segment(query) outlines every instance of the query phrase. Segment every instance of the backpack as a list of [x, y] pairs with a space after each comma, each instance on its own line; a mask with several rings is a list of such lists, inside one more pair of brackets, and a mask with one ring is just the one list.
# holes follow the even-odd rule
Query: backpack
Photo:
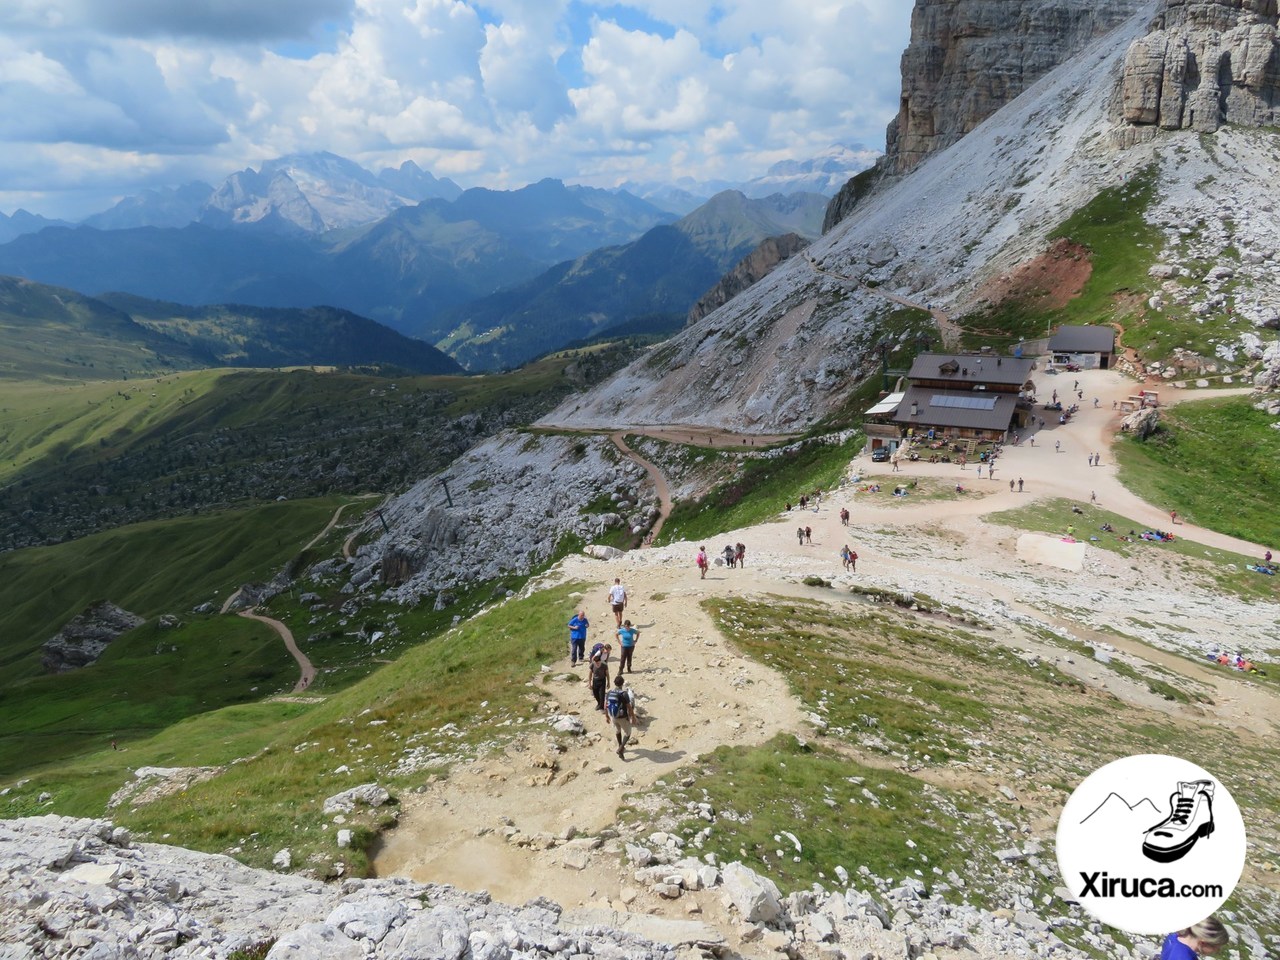
[[603, 642], [597, 642], [592, 648], [590, 652], [589, 659], [594, 660], [598, 654], [602, 653], [604, 645]]
[[613, 718], [626, 717], [628, 713], [627, 706], [627, 693], [625, 689], [613, 688], [606, 694], [605, 703], [607, 714]]

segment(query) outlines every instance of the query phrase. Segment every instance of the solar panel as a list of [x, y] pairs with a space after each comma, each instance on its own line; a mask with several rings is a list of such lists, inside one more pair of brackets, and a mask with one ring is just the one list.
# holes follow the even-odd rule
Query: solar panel
[[994, 409], [999, 397], [989, 396], [982, 396], [932, 395], [930, 403], [933, 407], [958, 409], [981, 410], [990, 411]]

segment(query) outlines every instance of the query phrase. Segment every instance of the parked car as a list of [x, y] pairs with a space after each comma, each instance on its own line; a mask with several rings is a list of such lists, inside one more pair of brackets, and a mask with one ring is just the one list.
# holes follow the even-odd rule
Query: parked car
[[886, 447], [878, 447], [873, 450], [871, 454], [871, 458], [873, 462], [885, 462], [889, 460], [890, 456], [890, 450]]

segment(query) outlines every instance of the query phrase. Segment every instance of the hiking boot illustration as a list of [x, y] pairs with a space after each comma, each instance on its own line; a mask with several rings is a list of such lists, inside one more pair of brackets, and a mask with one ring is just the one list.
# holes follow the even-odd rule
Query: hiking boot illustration
[[1214, 830], [1212, 803], [1214, 785], [1212, 781], [1201, 780], [1190, 782], [1179, 782], [1178, 788], [1170, 797], [1171, 812], [1168, 817], [1145, 832], [1142, 851], [1147, 858], [1162, 863], [1177, 861], [1188, 853], [1199, 838], [1211, 835]]

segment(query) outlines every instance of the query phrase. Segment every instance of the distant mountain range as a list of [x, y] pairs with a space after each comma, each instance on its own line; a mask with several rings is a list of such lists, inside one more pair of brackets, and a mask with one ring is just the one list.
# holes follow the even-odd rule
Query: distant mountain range
[[819, 235], [827, 200], [814, 193], [751, 199], [736, 191], [725, 191], [673, 224], [655, 227], [630, 244], [597, 249], [574, 260], [560, 263], [535, 279], [438, 315], [433, 324], [408, 331], [432, 341], [469, 368], [484, 369], [515, 366], [567, 343], [589, 338], [639, 317], [668, 318], [667, 329], [678, 328], [692, 305], [744, 256], [769, 237], [793, 232], [811, 239]]
[[[365, 317], [441, 347], [471, 369], [503, 368], [642, 317], [652, 329], [675, 329], [690, 308], [728, 269], [767, 237], [794, 233], [811, 240], [820, 234], [827, 195], [874, 158], [873, 152], [838, 145], [813, 160], [775, 164], [766, 176], [699, 200], [707, 184], [649, 185], [657, 203], [623, 189], [605, 190], [547, 179], [516, 190], [462, 189], [408, 162], [376, 174], [333, 153], [291, 154], [233, 174], [216, 187], [199, 181], [131, 196], [77, 226], [21, 212], [0, 219], [0, 273], [70, 288], [92, 297], [114, 290], [137, 298], [202, 307], [233, 302], [259, 308], [306, 308], [321, 304]], [[261, 345], [249, 351], [262, 363], [275, 364], [275, 347]], [[187, 345], [209, 345], [198, 336]]]
[[752, 199], [759, 199], [775, 194], [815, 193], [831, 198], [853, 177], [874, 165], [882, 152], [857, 145], [836, 144], [811, 159], [800, 161], [781, 161], [772, 165], [764, 176], [742, 181], [713, 180], [705, 181], [683, 178], [672, 183], [654, 182], [625, 182], [618, 187], [662, 208], [681, 215], [689, 213], [716, 195], [728, 190], [735, 190]]
[[0, 276], [0, 379], [45, 377], [108, 379], [152, 374], [179, 369], [214, 367], [339, 366], [381, 366], [417, 373], [459, 373], [462, 368], [435, 348], [352, 313], [328, 307], [293, 309], [219, 305], [196, 307], [147, 300], [128, 294], [107, 294], [97, 298], [18, 278]]

